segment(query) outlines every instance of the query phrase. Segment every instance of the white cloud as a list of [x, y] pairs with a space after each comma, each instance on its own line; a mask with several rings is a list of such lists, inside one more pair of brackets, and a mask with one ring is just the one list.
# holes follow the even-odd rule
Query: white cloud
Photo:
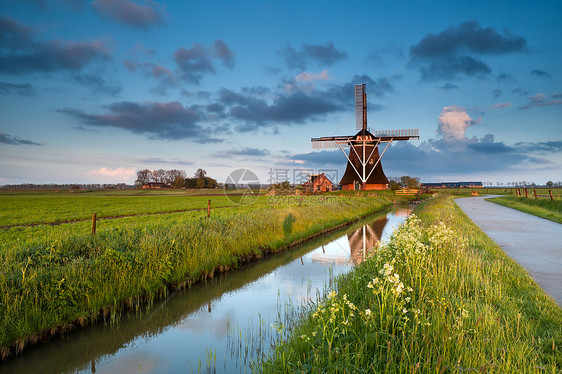
[[310, 73], [306, 72], [303, 72], [299, 74], [294, 79], [298, 82], [309, 82], [319, 80], [328, 80], [331, 78], [328, 76], [328, 72], [327, 70], [323, 70], [323, 71], [317, 74]]
[[493, 105], [492, 108], [493, 109], [501, 109], [511, 107], [511, 103], [510, 102], [506, 102], [504, 103], [498, 103]]
[[450, 106], [444, 107], [438, 120], [438, 128], [436, 132], [437, 134], [441, 134], [446, 142], [465, 141], [467, 140], [466, 131], [469, 127], [479, 122], [479, 120], [475, 121], [469, 116], [464, 108], [454, 105]]
[[136, 170], [133, 166], [128, 168], [122, 167], [113, 168], [107, 167], [100, 167], [102, 168], [90, 170], [84, 174], [92, 177], [99, 178], [100, 183], [109, 183], [114, 182], [118, 183], [120, 182], [129, 183], [133, 181], [136, 175]]

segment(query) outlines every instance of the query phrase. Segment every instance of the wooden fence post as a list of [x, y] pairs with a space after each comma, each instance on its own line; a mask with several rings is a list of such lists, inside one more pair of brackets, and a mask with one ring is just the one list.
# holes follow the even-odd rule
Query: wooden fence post
[[549, 188], [549, 193], [551, 201], [553, 200], [553, 196], [551, 191]]
[[96, 217], [97, 215], [94, 211], [92, 218], [92, 235], [95, 235], [96, 231]]
[[537, 198], [537, 196], [536, 189], [534, 189], [534, 194], [536, 200]]
[[210, 218], [211, 204], [211, 200], [208, 200], [207, 214], [207, 218]]
[[525, 195], [527, 199], [528, 197], [528, 191], [526, 187], [524, 191], [525, 191]]

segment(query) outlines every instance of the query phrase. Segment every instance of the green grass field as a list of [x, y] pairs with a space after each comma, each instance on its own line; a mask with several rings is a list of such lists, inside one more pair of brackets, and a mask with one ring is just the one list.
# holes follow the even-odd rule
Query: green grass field
[[[145, 213], [161, 212], [187, 206], [206, 208], [207, 200], [228, 199], [223, 196], [198, 196], [184, 192], [145, 193], [134, 191], [76, 194], [51, 192], [22, 194], [4, 193], [0, 195], [4, 226], [8, 221], [18, 226], [0, 229], [0, 262], [4, 265], [0, 271], [0, 356], [5, 357], [45, 338], [74, 326], [89, 324], [101, 317], [115, 319], [124, 308], [136, 308], [166, 294], [170, 288], [187, 285], [213, 275], [215, 271], [237, 267], [240, 262], [270, 252], [274, 252], [289, 244], [324, 230], [385, 208], [392, 204], [393, 195], [382, 193], [372, 197], [311, 196], [301, 197], [260, 197], [251, 205], [232, 205], [222, 200], [228, 208], [212, 210], [210, 219], [206, 219], [206, 210], [150, 215]], [[61, 217], [90, 218], [92, 209], [104, 217], [111, 215], [118, 217], [127, 212], [136, 216], [100, 220], [95, 236], [91, 234], [89, 221], [25, 226], [29, 224], [52, 222]], [[55, 207], [61, 214], [52, 214]]]
[[67, 190], [59, 192], [49, 191], [9, 192], [4, 191], [0, 193], [0, 227], [7, 226], [43, 223], [56, 223], [89, 219], [96, 212], [99, 218], [152, 213], [159, 213], [200, 209], [206, 209], [209, 198], [213, 207], [235, 206], [237, 204], [227, 197], [222, 190], [189, 191], [179, 190], [166, 191], [142, 190], [71, 192]]
[[506, 373], [560, 373], [562, 369], [562, 311], [554, 301], [546, 295], [521, 267], [504, 254], [502, 250], [470, 221], [455, 204], [451, 196], [438, 196], [421, 206], [393, 236], [390, 241], [356, 269], [338, 280], [334, 291], [303, 312], [301, 319], [295, 320], [289, 340], [278, 343], [272, 356], [261, 364], [265, 373], [452, 373], [475, 372]]
[[562, 200], [559, 198], [555, 198], [554, 200], [550, 200], [550, 198], [542, 198], [538, 199], [512, 196], [501, 197], [488, 199], [490, 201], [510, 208], [515, 209], [547, 219], [555, 222], [562, 223]]

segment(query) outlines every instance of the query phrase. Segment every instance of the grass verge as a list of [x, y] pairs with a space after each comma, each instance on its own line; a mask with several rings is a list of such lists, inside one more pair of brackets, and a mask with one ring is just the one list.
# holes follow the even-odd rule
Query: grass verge
[[555, 302], [544, 293], [522, 268], [503, 253], [500, 248], [464, 215], [450, 196], [439, 196], [421, 206], [393, 236], [391, 240], [355, 270], [339, 279], [334, 291], [311, 307], [297, 323], [289, 340], [278, 343], [271, 357], [261, 365], [265, 373], [319, 372], [449, 373], [454, 372], [542, 373], [559, 373], [562, 367], [562, 312]]
[[557, 199], [553, 200], [547, 199], [529, 199], [524, 197], [510, 196], [506, 196], [504, 197], [500, 197], [487, 199], [488, 201], [527, 213], [547, 219], [558, 223], [562, 223], [562, 200]]
[[[47, 340], [52, 336], [90, 323], [101, 317], [115, 320], [123, 309], [139, 307], [165, 294], [171, 289], [182, 287], [212, 276], [215, 272], [237, 267], [239, 263], [275, 251], [320, 232], [383, 209], [393, 203], [385, 197], [352, 199], [331, 197], [322, 201], [316, 198], [304, 199], [297, 202], [240, 207], [235, 210], [216, 210], [208, 220], [203, 213], [176, 214], [153, 219], [144, 216], [140, 222], [131, 218], [113, 221], [93, 236], [84, 232], [74, 233], [64, 225], [56, 228], [25, 228], [23, 232], [33, 231], [38, 237], [19, 240], [17, 231], [10, 235], [10, 240], [0, 242], [0, 262], [5, 265], [0, 269], [0, 356], [4, 358], [21, 351], [28, 345]], [[80, 223], [68, 226], [81, 228]]]

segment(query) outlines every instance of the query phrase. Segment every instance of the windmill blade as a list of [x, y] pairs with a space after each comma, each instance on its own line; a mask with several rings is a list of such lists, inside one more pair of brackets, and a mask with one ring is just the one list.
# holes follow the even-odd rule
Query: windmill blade
[[356, 130], [367, 129], [366, 96], [366, 84], [355, 84], [355, 102], [356, 124]]

